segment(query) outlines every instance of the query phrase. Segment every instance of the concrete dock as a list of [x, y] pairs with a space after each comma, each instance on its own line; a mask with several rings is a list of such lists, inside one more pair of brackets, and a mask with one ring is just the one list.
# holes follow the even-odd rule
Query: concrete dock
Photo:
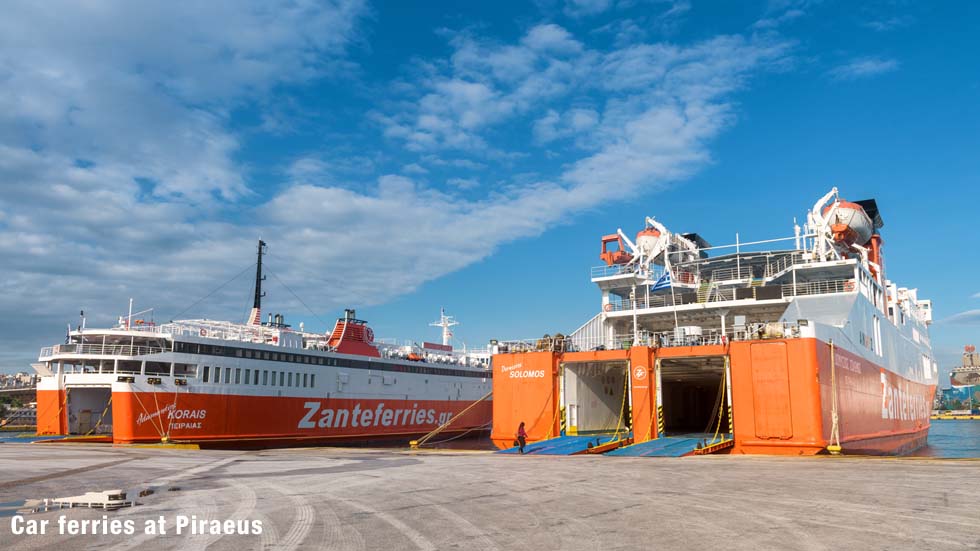
[[[677, 459], [507, 456], [481, 452], [374, 450], [323, 448], [256, 451], [204, 451], [180, 449], [116, 448], [90, 445], [0, 444], [0, 505], [7, 507], [26, 499], [79, 494], [113, 488], [155, 488], [135, 507], [111, 511], [76, 509], [24, 515], [25, 520], [50, 519], [46, 535], [13, 535], [9, 509], [0, 519], [0, 549], [228, 549], [355, 549], [539, 549], [980, 549], [980, 463], [958, 460], [712, 456]], [[261, 520], [261, 535], [175, 534], [174, 522], [178, 514], [203, 520]], [[62, 514], [71, 519], [115, 519], [135, 521], [134, 535], [59, 535], [57, 519]], [[145, 534], [144, 522], [165, 517], [166, 535]]]

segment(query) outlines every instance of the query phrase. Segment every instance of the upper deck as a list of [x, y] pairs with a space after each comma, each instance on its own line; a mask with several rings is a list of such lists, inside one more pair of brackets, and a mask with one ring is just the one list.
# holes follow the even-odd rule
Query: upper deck
[[[330, 335], [294, 330], [283, 325], [251, 325], [209, 320], [183, 320], [158, 325], [146, 324], [100, 329], [73, 330], [69, 334], [67, 343], [42, 348], [35, 369], [44, 376], [59, 371], [86, 373], [146, 373], [148, 362], [157, 374], [194, 371], [193, 367], [176, 361], [174, 355], [199, 354], [312, 364], [322, 363], [324, 358], [339, 357], [357, 358], [356, 354], [347, 353], [330, 344]], [[404, 362], [437, 368], [489, 369], [490, 355], [488, 350], [465, 351], [423, 348], [408, 342], [401, 344], [389, 341], [370, 343], [379, 361]]]
[[[602, 238], [602, 258], [607, 264], [591, 268], [590, 277], [602, 293], [601, 310], [606, 319], [635, 318], [651, 330], [659, 331], [685, 324], [702, 325], [729, 314], [760, 323], [779, 321], [787, 306], [801, 297], [828, 296], [863, 296], [885, 318], [897, 326], [914, 325], [917, 333], [924, 334], [932, 319], [930, 300], [919, 300], [916, 289], [902, 288], [885, 278], [879, 230], [883, 223], [875, 201], [869, 200], [852, 203], [840, 199], [835, 188], [815, 204], [802, 228], [796, 224], [793, 236], [759, 241], [710, 246], [698, 234], [675, 234], [654, 219], [648, 217], [646, 228], [637, 234], [635, 245], [622, 230]], [[619, 250], [610, 250], [618, 242]]]

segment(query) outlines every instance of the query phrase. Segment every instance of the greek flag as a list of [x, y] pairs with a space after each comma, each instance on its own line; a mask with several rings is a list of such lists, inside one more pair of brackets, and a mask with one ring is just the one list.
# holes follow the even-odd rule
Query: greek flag
[[655, 291], [666, 288], [670, 288], [672, 284], [671, 281], [671, 277], [669, 269], [666, 269], [663, 274], [656, 282], [650, 290]]

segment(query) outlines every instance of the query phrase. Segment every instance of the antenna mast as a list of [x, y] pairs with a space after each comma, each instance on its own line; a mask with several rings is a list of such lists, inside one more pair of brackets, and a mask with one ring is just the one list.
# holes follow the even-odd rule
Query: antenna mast
[[265, 251], [266, 243], [260, 239], [258, 242], [255, 287], [255, 292], [253, 306], [248, 321], [249, 325], [261, 325], [261, 298], [265, 296], [261, 289], [261, 285], [265, 278], [262, 273], [262, 257]]
[[442, 343], [445, 347], [450, 345], [453, 334], [450, 328], [459, 324], [454, 317], [445, 315], [445, 309], [441, 307], [440, 314], [440, 321], [431, 323], [430, 326], [441, 327], [443, 330], [442, 339]]

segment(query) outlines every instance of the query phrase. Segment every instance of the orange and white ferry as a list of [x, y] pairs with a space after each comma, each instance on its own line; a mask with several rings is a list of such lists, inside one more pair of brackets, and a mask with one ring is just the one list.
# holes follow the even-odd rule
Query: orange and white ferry
[[917, 290], [898, 286], [887, 278], [880, 230], [884, 225], [875, 200], [844, 201], [835, 188], [813, 205], [802, 228], [794, 222], [793, 236], [713, 247], [697, 234], [675, 234], [650, 217], [633, 242], [622, 230], [602, 238], [602, 266], [592, 269], [591, 278], [601, 292], [600, 312], [571, 335], [499, 343], [493, 361], [495, 398], [493, 440], [500, 448], [510, 448], [517, 425], [524, 421], [532, 453], [594, 453], [606, 451], [615, 455], [680, 455], [716, 452], [808, 455], [823, 452], [900, 454], [925, 444], [938, 369], [930, 347], [931, 301], [918, 298]]
[[452, 318], [443, 314], [437, 325], [443, 327], [443, 343], [403, 344], [375, 341], [372, 329], [349, 309], [329, 333], [322, 334], [291, 328], [278, 314], [260, 323], [263, 243], [259, 242], [254, 305], [247, 324], [206, 320], [175, 321], [158, 325], [123, 316], [116, 327], [101, 329], [78, 328], [69, 331], [66, 343], [44, 348], [34, 368], [41, 375], [37, 388], [38, 433], [44, 435], [104, 435], [119, 443], [174, 441], [218, 445], [359, 442], [410, 438], [427, 433], [453, 420], [446, 433], [488, 429], [491, 419], [489, 352], [455, 351], [450, 344]]

